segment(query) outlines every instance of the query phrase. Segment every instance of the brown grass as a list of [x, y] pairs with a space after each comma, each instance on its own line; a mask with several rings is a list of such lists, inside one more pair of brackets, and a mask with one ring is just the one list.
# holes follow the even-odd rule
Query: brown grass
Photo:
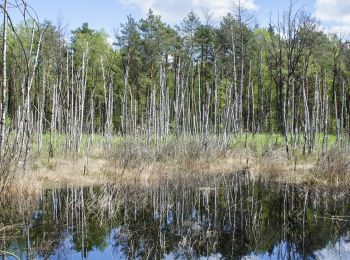
[[350, 160], [349, 155], [345, 152], [334, 147], [332, 150], [321, 155], [317, 162], [316, 166], [312, 169], [314, 176], [318, 179], [320, 179], [338, 184], [340, 183], [346, 183], [350, 181]]
[[230, 149], [225, 151], [221, 150], [213, 143], [208, 144], [204, 147], [195, 142], [189, 142], [183, 146], [176, 142], [170, 142], [157, 148], [143, 146], [136, 143], [129, 142], [111, 150], [90, 152], [91, 156], [75, 158], [53, 158], [49, 160], [36, 160], [27, 170], [25, 174], [18, 174], [11, 189], [13, 193], [28, 194], [34, 194], [39, 192], [44, 188], [52, 187], [101, 185], [112, 182], [128, 184], [136, 183], [146, 185], [172, 178], [183, 178], [188, 179], [206, 177], [222, 174], [231, 174], [235, 172], [248, 171], [253, 178], [261, 177], [277, 181], [293, 183], [306, 183], [311, 185], [345, 181], [350, 181], [349, 174], [349, 161], [345, 153], [331, 151], [319, 158], [312, 156], [301, 158], [287, 159], [284, 155], [284, 151], [277, 149], [273, 152], [260, 154], [250, 149]]
[[259, 174], [260, 175], [264, 176], [270, 179], [276, 179], [280, 176], [289, 171], [287, 164], [282, 160], [278, 158], [271, 157], [269, 156], [258, 160]]

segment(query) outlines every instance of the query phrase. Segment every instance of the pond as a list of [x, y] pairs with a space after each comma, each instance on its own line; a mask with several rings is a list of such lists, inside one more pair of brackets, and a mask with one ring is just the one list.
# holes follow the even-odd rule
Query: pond
[[127, 185], [110, 184], [98, 187], [91, 187], [52, 189], [43, 191], [39, 197], [17, 200], [1, 199], [0, 212], [0, 249], [14, 254], [22, 259], [186, 259], [350, 259], [350, 193], [348, 189], [313, 188], [306, 186], [270, 182], [262, 179], [252, 180], [248, 174], [233, 174], [190, 179], [186, 178], [165, 179], [154, 184], [139, 184], [131, 183]]

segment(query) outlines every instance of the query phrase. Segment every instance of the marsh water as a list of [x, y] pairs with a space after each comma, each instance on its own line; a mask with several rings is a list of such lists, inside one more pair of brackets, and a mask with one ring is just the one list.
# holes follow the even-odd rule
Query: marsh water
[[[123, 185], [113, 184], [96, 187], [66, 188], [44, 190], [39, 197], [16, 199], [2, 199], [0, 211], [0, 249], [14, 254], [22, 259], [186, 259], [350, 259], [350, 196], [347, 188], [314, 188], [306, 186], [275, 183], [260, 179], [251, 180], [246, 173], [193, 179], [181, 178], [160, 181], [155, 184], [135, 184]], [[15, 259], [8, 255], [6, 259]]]

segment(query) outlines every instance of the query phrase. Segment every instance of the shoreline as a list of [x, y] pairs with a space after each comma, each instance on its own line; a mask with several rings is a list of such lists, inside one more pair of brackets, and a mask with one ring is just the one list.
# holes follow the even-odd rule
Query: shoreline
[[200, 157], [194, 160], [171, 160], [147, 162], [142, 162], [137, 164], [123, 165], [123, 162], [107, 158], [88, 156], [75, 158], [59, 157], [53, 158], [46, 162], [35, 166], [31, 165], [25, 172], [15, 174], [12, 190], [19, 190], [23, 193], [36, 193], [36, 191], [49, 188], [72, 187], [101, 185], [109, 183], [118, 183], [122, 185], [131, 183], [143, 185], [149, 185], [167, 179], [182, 177], [187, 178], [216, 176], [221, 175], [229, 175], [243, 171], [248, 172], [253, 179], [262, 177], [261, 178], [282, 183], [300, 184], [314, 186], [337, 186], [348, 183], [350, 172], [345, 173], [346, 180], [340, 183], [339, 178], [330, 180], [316, 174], [318, 157], [313, 156], [296, 162], [285, 158], [281, 156], [255, 156], [248, 151], [228, 151], [217, 155], [211, 158]]

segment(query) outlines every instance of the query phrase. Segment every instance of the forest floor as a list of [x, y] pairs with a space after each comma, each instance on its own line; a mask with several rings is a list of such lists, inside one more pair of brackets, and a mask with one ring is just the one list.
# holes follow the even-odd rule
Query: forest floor
[[107, 149], [102, 145], [91, 145], [89, 149], [77, 155], [72, 156], [62, 153], [56, 147], [54, 155], [49, 156], [45, 153], [34, 155], [24, 173], [16, 174], [13, 189], [25, 193], [35, 192], [44, 188], [53, 188], [71, 186], [83, 186], [100, 185], [113, 182], [120, 183], [140, 183], [145, 185], [169, 178], [199, 176], [222, 175], [245, 171], [250, 173], [253, 178], [264, 178], [275, 181], [311, 185], [340, 185], [344, 183], [350, 183], [350, 161], [349, 154], [332, 149], [325, 153], [316, 152], [305, 155], [296, 153], [288, 159], [284, 147], [278, 138], [270, 138], [274, 140], [272, 145], [257, 145], [249, 140], [243, 146], [241, 142], [232, 143], [228, 149], [222, 150], [213, 142], [209, 142], [205, 145], [205, 149], [196, 141], [191, 140], [179, 141], [175, 139], [160, 147], [146, 147], [137, 142], [133, 141], [115, 146], [111, 146]]

